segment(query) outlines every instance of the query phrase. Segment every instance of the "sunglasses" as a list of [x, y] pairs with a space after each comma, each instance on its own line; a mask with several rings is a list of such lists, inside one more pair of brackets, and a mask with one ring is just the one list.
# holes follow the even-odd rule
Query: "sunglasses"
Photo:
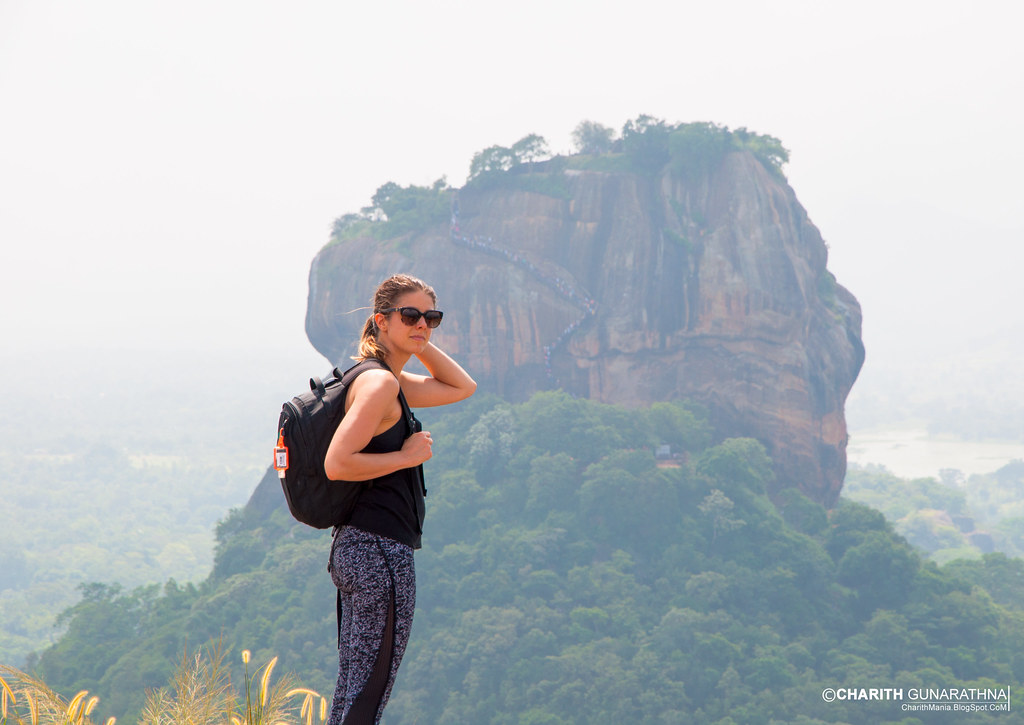
[[440, 324], [444, 313], [439, 310], [430, 310], [423, 312], [414, 307], [396, 307], [387, 309], [382, 311], [383, 314], [388, 314], [395, 311], [398, 311], [404, 324], [408, 326], [412, 326], [416, 325], [422, 316], [429, 328], [437, 328]]

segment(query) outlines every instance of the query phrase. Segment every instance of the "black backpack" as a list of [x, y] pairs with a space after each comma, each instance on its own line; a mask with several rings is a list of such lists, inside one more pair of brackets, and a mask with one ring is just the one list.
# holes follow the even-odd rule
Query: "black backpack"
[[[310, 378], [310, 391], [299, 395], [284, 403], [278, 425], [278, 441], [274, 454], [274, 466], [278, 473], [290, 512], [298, 521], [318, 529], [344, 525], [350, 519], [359, 496], [371, 482], [330, 481], [324, 470], [325, 457], [332, 438], [345, 413], [345, 404], [348, 388], [357, 376], [368, 369], [390, 369], [377, 358], [362, 361], [343, 373], [337, 367], [325, 382], [317, 377]], [[404, 416], [411, 419], [411, 412], [401, 391], [399, 397]]]

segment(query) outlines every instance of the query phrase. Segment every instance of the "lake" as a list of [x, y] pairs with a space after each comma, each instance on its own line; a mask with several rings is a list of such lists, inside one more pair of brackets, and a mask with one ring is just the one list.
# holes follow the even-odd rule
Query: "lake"
[[958, 469], [966, 475], [992, 473], [1014, 459], [1024, 459], [1024, 442], [995, 440], [979, 441], [966, 440], [947, 435], [930, 435], [925, 426], [909, 424], [905, 426], [851, 431], [847, 452], [849, 462], [861, 465], [880, 464], [901, 478], [937, 477], [940, 469], [949, 468]]

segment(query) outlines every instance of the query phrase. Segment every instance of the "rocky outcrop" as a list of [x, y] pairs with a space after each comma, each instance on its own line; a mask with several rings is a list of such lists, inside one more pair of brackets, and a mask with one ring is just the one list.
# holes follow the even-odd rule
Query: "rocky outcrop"
[[384, 242], [363, 238], [333, 243], [321, 251], [311, 266], [307, 332], [315, 347], [336, 363], [347, 359], [367, 313], [363, 310], [377, 281], [396, 271], [410, 271], [435, 286], [446, 316], [434, 339], [466, 365], [483, 388], [520, 400], [540, 389], [560, 387], [576, 395], [632, 406], [686, 397], [706, 405], [721, 436], [750, 436], [764, 442], [776, 465], [776, 489], [794, 486], [829, 507], [837, 499], [845, 473], [847, 433], [843, 405], [864, 359], [859, 304], [826, 270], [827, 248], [790, 187], [747, 152], [732, 152], [713, 170], [686, 179], [670, 172], [654, 177], [630, 173], [560, 170], [537, 173], [558, 176], [559, 195], [504, 188], [453, 191], [453, 222]]

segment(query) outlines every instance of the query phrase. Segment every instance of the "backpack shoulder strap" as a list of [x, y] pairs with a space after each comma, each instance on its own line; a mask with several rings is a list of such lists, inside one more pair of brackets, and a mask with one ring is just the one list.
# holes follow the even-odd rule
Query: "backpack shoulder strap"
[[334, 369], [334, 375], [337, 379], [342, 380], [343, 384], [348, 385], [363, 372], [370, 369], [382, 369], [390, 371], [390, 368], [382, 361], [375, 358], [369, 358], [359, 362], [342, 373], [339, 367]]
[[[335, 377], [341, 380], [344, 386], [350, 385], [353, 380], [368, 369], [381, 369], [392, 372], [389, 366], [384, 362], [375, 358], [369, 358], [358, 363], [342, 373], [339, 368], [335, 368], [334, 373]], [[416, 430], [415, 418], [400, 386], [398, 397], [407, 426], [409, 435], [413, 434]]]
[[400, 387], [398, 397], [407, 425], [409, 436], [416, 432], [415, 422], [415, 418]]

